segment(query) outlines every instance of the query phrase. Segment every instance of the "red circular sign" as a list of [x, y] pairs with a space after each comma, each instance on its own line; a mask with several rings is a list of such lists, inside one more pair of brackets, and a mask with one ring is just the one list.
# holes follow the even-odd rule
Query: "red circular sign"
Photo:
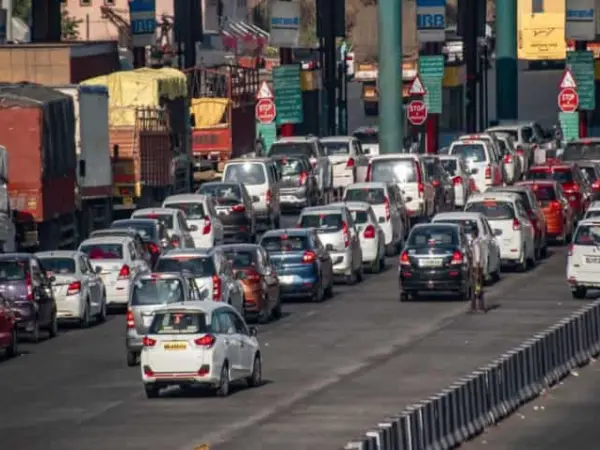
[[260, 123], [267, 124], [271, 123], [275, 120], [276, 114], [276, 108], [273, 99], [265, 98], [257, 101], [255, 109], [255, 114], [256, 118]]
[[410, 123], [416, 126], [424, 124], [428, 116], [428, 112], [426, 104], [421, 100], [413, 100], [408, 104], [407, 109], [407, 117]]
[[579, 97], [577, 91], [573, 88], [564, 88], [559, 92], [557, 100], [559, 108], [563, 112], [572, 112], [576, 111], [579, 105]]

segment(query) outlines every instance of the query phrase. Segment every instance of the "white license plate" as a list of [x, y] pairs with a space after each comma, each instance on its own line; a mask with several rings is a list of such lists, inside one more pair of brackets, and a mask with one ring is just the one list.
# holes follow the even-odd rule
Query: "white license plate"
[[143, 326], [146, 328], [150, 327], [151, 324], [154, 317], [155, 316], [149, 315], [151, 316], [143, 316], [142, 320], [143, 322]]
[[217, 210], [218, 214], [221, 215], [229, 215], [229, 211], [225, 209], [226, 210], [222, 209], [221, 210]]
[[282, 275], [284, 276], [279, 276], [279, 279], [280, 283], [288, 284], [294, 282], [296, 278], [294, 275]]
[[282, 200], [285, 201], [293, 201], [297, 198], [293, 196], [282, 196]]
[[593, 257], [586, 257], [586, 263], [591, 264], [596, 264], [600, 263], [600, 257], [596, 257], [592, 256]]
[[442, 266], [443, 262], [443, 258], [429, 258], [425, 259], [420, 259], [419, 262], [419, 267], [438, 267]]

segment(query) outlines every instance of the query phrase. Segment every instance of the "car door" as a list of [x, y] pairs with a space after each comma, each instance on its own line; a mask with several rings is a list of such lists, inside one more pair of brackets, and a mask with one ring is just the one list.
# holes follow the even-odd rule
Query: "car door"
[[104, 291], [104, 285], [101, 277], [96, 272], [92, 265], [90, 259], [85, 255], [80, 256], [80, 263], [83, 268], [84, 264], [87, 269], [87, 276], [90, 281], [90, 288], [92, 292], [92, 299], [93, 306], [97, 305], [99, 313], [102, 306], [103, 295]]
[[393, 237], [392, 242], [398, 242], [402, 240], [404, 235], [404, 220], [403, 213], [404, 207], [399, 189], [397, 186], [388, 186], [388, 196], [390, 204], [390, 211], [393, 233]]
[[348, 225], [349, 232], [352, 245], [352, 258], [353, 256], [352, 267], [355, 269], [359, 269], [362, 264], [362, 251], [360, 246], [360, 242], [359, 235], [357, 228], [351, 214], [347, 208], [345, 208], [344, 211], [345, 220]]
[[207, 210], [210, 217], [212, 226], [213, 228], [214, 238], [217, 245], [223, 244], [224, 238], [224, 230], [223, 225], [221, 221], [218, 216], [214, 203], [213, 199], [211, 197], [207, 197], [205, 201], [205, 209]]
[[360, 141], [354, 138], [352, 140], [351, 152], [355, 161], [356, 169], [356, 182], [364, 182], [366, 179], [367, 170], [369, 161], [367, 157], [364, 153]]
[[481, 240], [485, 248], [484, 251], [485, 253], [481, 255], [486, 257], [489, 263], [488, 269], [490, 272], [496, 268], [499, 258], [499, 248], [496, 240], [494, 236], [491, 228], [485, 217], [481, 217], [478, 222], [478, 226]]
[[235, 324], [230, 315], [228, 308], [222, 307], [213, 312], [213, 316], [211, 320], [212, 328], [213, 332], [221, 337], [223, 342], [224, 352], [223, 359], [227, 359], [232, 377], [234, 378], [238, 378], [241, 371], [241, 355], [240, 340], [236, 330]]
[[126, 251], [124, 257], [130, 261], [124, 261], [124, 263], [130, 266], [132, 270], [132, 274], [131, 279], [134, 279], [138, 274], [143, 273], [149, 272], [150, 268], [148, 262], [144, 259], [143, 255], [139, 255], [134, 244], [132, 240], [127, 243], [127, 253]]
[[236, 332], [236, 336], [239, 342], [240, 370], [239, 377], [245, 377], [251, 374], [255, 351], [254, 344], [251, 340], [248, 328], [240, 315], [232, 311], [228, 311], [229, 318], [234, 324]]
[[181, 237], [182, 241], [186, 248], [190, 249], [195, 248], [195, 244], [185, 217], [184, 213], [179, 210], [176, 214], [176, 220], [179, 228], [178, 233]]
[[91, 304], [91, 309], [90, 313], [94, 314], [95, 303], [96, 297], [95, 298], [94, 280], [90, 276], [89, 270], [82, 257], [78, 255], [77, 260], [77, 264], [79, 271], [79, 276], [81, 276], [81, 282], [82, 286], [81, 291], [83, 295], [87, 295]]
[[39, 315], [42, 323], [46, 324], [50, 322], [53, 309], [53, 296], [50, 284], [39, 262], [36, 258], [30, 258], [30, 266], [32, 282], [32, 290], [35, 301], [39, 304]]
[[277, 301], [278, 293], [278, 280], [275, 272], [269, 263], [267, 255], [265, 250], [259, 247], [256, 252], [258, 272], [263, 276], [267, 287], [268, 299], [270, 303], [269, 307], [272, 308]]
[[518, 219], [522, 225], [525, 238], [530, 249], [533, 248], [535, 241], [535, 231], [532, 223], [521, 200], [515, 200], [515, 211]]

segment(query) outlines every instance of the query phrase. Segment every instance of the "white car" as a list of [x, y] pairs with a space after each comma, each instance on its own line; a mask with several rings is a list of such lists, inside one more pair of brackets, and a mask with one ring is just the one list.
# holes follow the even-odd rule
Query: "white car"
[[139, 254], [134, 241], [131, 237], [111, 236], [92, 238], [84, 240], [77, 249], [88, 256], [93, 267], [99, 267], [100, 276], [105, 286], [107, 305], [124, 306], [128, 303], [129, 295], [132, 281], [138, 274], [150, 272], [150, 268], [144, 256]]
[[466, 163], [471, 176], [474, 179], [478, 192], [485, 192], [491, 186], [503, 186], [502, 168], [491, 143], [482, 139], [476, 140], [458, 140], [451, 143], [448, 153], [449, 155], [461, 157]]
[[457, 156], [442, 155], [444, 156], [440, 156], [441, 163], [444, 168], [451, 178], [453, 183], [455, 195], [455, 205], [458, 209], [464, 207], [470, 191], [469, 187], [470, 171], [467, 167], [463, 158]]
[[566, 274], [573, 298], [580, 299], [584, 299], [589, 289], [600, 289], [600, 219], [596, 218], [580, 220], [569, 248]]
[[484, 278], [486, 282], [495, 281], [499, 280], [501, 271], [501, 257], [500, 248], [497, 242], [490, 224], [487, 219], [483, 214], [474, 212], [447, 212], [438, 214], [432, 219], [432, 223], [450, 223], [461, 224], [471, 239], [471, 245], [475, 245], [479, 246], [483, 270]]
[[262, 362], [259, 342], [256, 328], [249, 328], [240, 314], [226, 303], [210, 302], [188, 302], [171, 304], [155, 311], [154, 318], [147, 334], [143, 339], [143, 348], [141, 354], [141, 375], [147, 398], [158, 398], [161, 388], [176, 385], [182, 387], [202, 386], [214, 388], [219, 397], [229, 396], [231, 383], [243, 379], [251, 387], [262, 385]]
[[353, 132], [353, 136], [357, 138], [360, 142], [364, 153], [369, 156], [375, 156], [379, 155], [380, 151], [379, 146], [379, 127], [375, 125], [371, 126], [360, 127]]
[[388, 256], [393, 256], [403, 248], [405, 237], [408, 233], [407, 227], [404, 221], [405, 206], [401, 198], [396, 201], [392, 201], [395, 197], [392, 192], [392, 185], [387, 183], [379, 182], [367, 182], [365, 183], [358, 183], [348, 186], [344, 192], [343, 199], [346, 202], [365, 202], [370, 204], [377, 218], [377, 222], [384, 233], [384, 240], [385, 250]]
[[516, 152], [513, 139], [508, 133], [500, 132], [492, 133], [497, 137], [503, 156], [503, 164], [504, 176], [506, 183], [513, 184], [521, 180], [523, 176], [522, 164], [521, 159]]
[[535, 264], [535, 231], [519, 195], [515, 193], [499, 193], [495, 192], [488, 194], [475, 194], [468, 201], [464, 211], [482, 213], [487, 219], [492, 228], [500, 249], [502, 264], [515, 264], [520, 271], [524, 271]]
[[107, 315], [107, 301], [104, 283], [99, 275], [101, 268], [92, 266], [88, 256], [83, 252], [58, 250], [35, 253], [47, 274], [55, 277], [55, 281], [52, 285], [52, 289], [57, 306], [57, 319], [62, 320], [76, 320], [82, 328], [87, 328], [95, 318], [99, 322], [105, 322]]
[[584, 215], [583, 219], [587, 219], [598, 218], [600, 215], [600, 201], [593, 201], [586, 211]]
[[167, 197], [163, 203], [162, 208], [180, 209], [185, 215], [192, 239], [196, 248], [207, 248], [223, 244], [224, 234], [223, 224], [218, 217], [212, 197], [200, 194], [179, 194]]
[[363, 153], [362, 147], [359, 140], [352, 136], [332, 136], [323, 138], [322, 137], [321, 142], [325, 150], [325, 154], [329, 159], [333, 172], [333, 188], [343, 188], [351, 184], [365, 180], [369, 161], [367, 155]]
[[298, 228], [316, 228], [319, 239], [331, 255], [334, 275], [343, 276], [346, 283], [351, 284], [362, 280], [363, 273], [362, 266], [362, 253], [358, 233], [350, 212], [346, 206], [328, 206], [308, 207], [303, 209], [298, 220]]
[[500, 179], [502, 185], [505, 182], [504, 175], [505, 174], [504, 167], [503, 153], [501, 149], [501, 144], [496, 134], [484, 132], [485, 133], [481, 133], [459, 136], [458, 140], [468, 141], [477, 140], [482, 140], [488, 143], [493, 153], [493, 159], [497, 161], [499, 168], [499, 173], [495, 175], [493, 165], [492, 168], [492, 178], [495, 179], [497, 175]]
[[357, 202], [352, 201], [332, 204], [328, 206], [346, 206], [351, 214], [358, 232], [360, 245], [362, 252], [362, 263], [370, 268], [371, 273], [379, 273], [385, 266], [385, 235], [370, 204], [365, 202]]
[[240, 314], [244, 314], [244, 301], [243, 288], [240, 282], [235, 279], [231, 266], [220, 247], [207, 248], [209, 249], [172, 250], [160, 256], [155, 267], [154, 272], [190, 272], [200, 289], [207, 289], [207, 299], [232, 305]]
[[160, 208], [147, 208], [134, 211], [131, 216], [132, 219], [154, 219], [163, 223], [167, 230], [172, 246], [180, 248], [194, 248], [194, 242], [191, 233], [197, 231], [196, 225], [188, 225], [185, 215], [180, 209], [170, 208]]

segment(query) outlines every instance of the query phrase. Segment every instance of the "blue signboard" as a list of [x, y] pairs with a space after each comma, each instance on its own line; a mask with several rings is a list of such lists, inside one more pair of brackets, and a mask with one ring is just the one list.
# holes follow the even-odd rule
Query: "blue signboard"
[[151, 45], [155, 44], [155, 37], [157, 25], [156, 20], [156, 9], [155, 0], [129, 0], [130, 22], [133, 44], [135, 47], [142, 46]]
[[420, 42], [445, 42], [446, 16], [446, 0], [417, 0], [417, 27]]

